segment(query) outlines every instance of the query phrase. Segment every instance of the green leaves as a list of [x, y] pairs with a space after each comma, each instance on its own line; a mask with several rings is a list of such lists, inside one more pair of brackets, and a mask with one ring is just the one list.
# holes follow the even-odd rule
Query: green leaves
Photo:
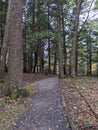
[[98, 1], [96, 0], [94, 7], [95, 10], [98, 10]]
[[26, 41], [28, 42], [26, 43], [32, 43], [37, 41], [37, 40], [46, 38], [51, 37], [52, 39], [56, 39], [57, 35], [57, 34], [48, 30], [44, 30], [46, 31], [36, 32], [32, 35], [29, 36]]

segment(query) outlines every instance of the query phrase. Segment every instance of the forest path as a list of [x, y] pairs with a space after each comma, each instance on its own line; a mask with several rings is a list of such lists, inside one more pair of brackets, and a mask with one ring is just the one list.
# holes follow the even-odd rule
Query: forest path
[[53, 77], [51, 78], [47, 78], [43, 80], [37, 81], [31, 86], [35, 86], [35, 92], [32, 99], [32, 105], [30, 109], [26, 112], [26, 114], [20, 116], [20, 117], [17, 121], [15, 126], [13, 126], [12, 130], [70, 130], [66, 127], [68, 126], [68, 122], [64, 119], [63, 108], [62, 104], [61, 93], [59, 85], [59, 79], [57, 77]]

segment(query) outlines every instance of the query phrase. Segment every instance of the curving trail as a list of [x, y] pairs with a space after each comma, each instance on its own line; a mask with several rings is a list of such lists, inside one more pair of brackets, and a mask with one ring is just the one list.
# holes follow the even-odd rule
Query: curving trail
[[28, 111], [23, 115], [20, 115], [19, 119], [17, 121], [15, 126], [13, 126], [12, 130], [69, 130], [71, 129], [67, 128], [68, 124], [68, 122], [64, 119], [62, 103], [59, 84], [59, 79], [57, 77], [53, 77], [51, 78], [47, 78], [43, 80], [38, 81], [31, 85], [35, 86], [35, 92], [32, 98], [32, 105]]

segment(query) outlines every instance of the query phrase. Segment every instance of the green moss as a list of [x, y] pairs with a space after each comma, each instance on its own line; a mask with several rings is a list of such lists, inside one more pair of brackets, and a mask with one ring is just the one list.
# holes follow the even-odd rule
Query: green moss
[[22, 97], [31, 97], [33, 93], [33, 89], [29, 86], [26, 86], [22, 88], [13, 88], [13, 90], [12, 90], [8, 88], [8, 89], [5, 87], [1, 88], [0, 95], [0, 97], [6, 98], [4, 97], [9, 97], [13, 100], [17, 100], [17, 98]]
[[2, 83], [0, 83], [0, 88], [3, 88], [4, 84]]
[[11, 94], [11, 98], [12, 100], [16, 100], [19, 96], [19, 94], [18, 89], [14, 89]]
[[22, 91], [23, 91], [23, 96], [27, 97], [31, 97], [33, 93], [33, 89], [29, 86], [25, 86]]
[[24, 99], [21, 101], [21, 98], [16, 101], [10, 99], [6, 101], [8, 102], [5, 103], [5, 107], [4, 112], [3, 110], [0, 114], [0, 126], [1, 124], [0, 130], [10, 130], [10, 127], [13, 123], [14, 125], [14, 123], [17, 119], [19, 114], [20, 114], [26, 110], [28, 109], [29, 105], [26, 104], [28, 104], [28, 100]]

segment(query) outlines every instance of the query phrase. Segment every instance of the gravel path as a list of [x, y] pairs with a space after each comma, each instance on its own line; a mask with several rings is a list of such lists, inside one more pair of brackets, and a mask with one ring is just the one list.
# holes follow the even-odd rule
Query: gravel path
[[57, 77], [51, 77], [53, 78], [49, 78], [35, 82], [33, 86], [35, 86], [35, 92], [32, 99], [32, 105], [30, 109], [23, 115], [21, 115], [17, 121], [15, 126], [13, 126], [12, 130], [70, 130], [67, 127], [68, 123], [64, 119], [62, 104], [61, 98], [59, 85], [59, 81]]

